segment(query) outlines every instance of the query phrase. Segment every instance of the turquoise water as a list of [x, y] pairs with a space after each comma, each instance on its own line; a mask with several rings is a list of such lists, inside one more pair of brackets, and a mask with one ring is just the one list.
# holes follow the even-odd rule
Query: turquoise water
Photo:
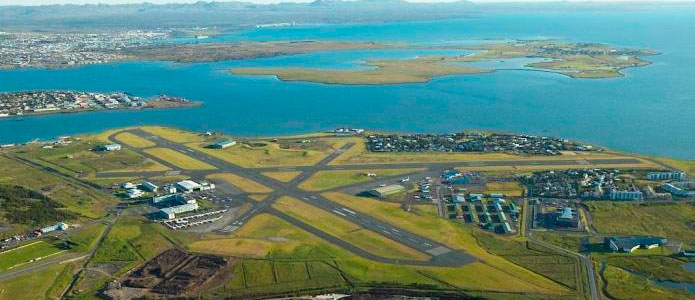
[[96, 91], [126, 91], [142, 97], [165, 93], [206, 102], [204, 106], [191, 109], [107, 112], [57, 115], [0, 120], [0, 144], [142, 124], [163, 124], [195, 130], [222, 130], [233, 135], [259, 136], [331, 129], [337, 126], [351, 126], [394, 131], [453, 131], [467, 129], [491, 129], [568, 137], [626, 151], [689, 158], [695, 158], [695, 46], [695, 10], [674, 10], [598, 13], [568, 13], [525, 15], [504, 14], [461, 20], [383, 24], [363, 24], [260, 29], [239, 32], [217, 38], [221, 40], [325, 39], [378, 41], [405, 41], [420, 44], [455, 44], [498, 39], [562, 38], [574, 41], [601, 42], [630, 47], [643, 47], [660, 51], [662, 55], [647, 58], [655, 63], [647, 67], [627, 70], [624, 78], [593, 80], [578, 80], [546, 72], [511, 70], [488, 74], [440, 77], [428, 83], [378, 86], [346, 86], [296, 82], [281, 82], [270, 76], [236, 76], [223, 71], [229, 67], [270, 66], [297, 66], [339, 68], [365, 68], [358, 63], [364, 59], [409, 58], [419, 55], [463, 52], [393, 51], [345, 51], [207, 64], [181, 64], [152, 62], [103, 65], [64, 70], [25, 70], [0, 72], [0, 91], [35, 89], [70, 89]]

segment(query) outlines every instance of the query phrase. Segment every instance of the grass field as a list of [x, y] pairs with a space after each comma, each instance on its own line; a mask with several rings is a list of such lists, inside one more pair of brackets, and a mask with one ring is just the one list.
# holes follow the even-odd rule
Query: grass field
[[106, 225], [100, 223], [98, 224], [90, 225], [74, 230], [76, 231], [69, 236], [69, 240], [77, 244], [77, 246], [71, 249], [71, 251], [78, 252], [84, 252], [95, 247], [98, 241], [98, 237], [102, 234], [106, 227]]
[[164, 237], [156, 227], [162, 225], [154, 223], [146, 223], [142, 220], [137, 218], [122, 218], [113, 226], [111, 230], [97, 250], [93, 259], [94, 262], [126, 262], [128, 267], [121, 271], [126, 271], [138, 262], [150, 259], [172, 246], [168, 239]]
[[39, 259], [58, 254], [62, 250], [58, 248], [54, 244], [44, 241], [36, 241], [17, 248], [0, 252], [0, 271], [3, 271], [24, 265], [33, 261]]
[[98, 218], [105, 215], [105, 208], [118, 202], [114, 197], [100, 193], [66, 181], [59, 177], [38, 170], [4, 157], [0, 157], [0, 183], [4, 183], [21, 185], [37, 191], [42, 191], [53, 199], [65, 206], [68, 210], [89, 218]]
[[657, 157], [659, 158], [653, 158], [656, 160], [660, 162], [676, 168], [682, 171], [687, 173], [691, 178], [695, 177], [695, 160], [676, 160], [676, 159]]
[[[239, 240], [255, 240], [264, 245], [261, 252], [257, 253], [255, 257], [286, 262], [309, 261], [326, 261], [340, 269], [353, 284], [366, 285], [374, 285], [399, 283], [403, 285], [416, 284], [448, 288], [454, 287], [484, 291], [535, 293], [545, 293], [556, 296], [565, 291], [565, 289], [532, 273], [528, 274], [524, 272], [511, 275], [487, 264], [480, 262], [457, 268], [421, 267], [384, 264], [370, 261], [354, 255], [332, 244], [326, 242], [273, 216], [263, 214], [255, 217], [234, 233], [234, 238], [219, 236], [214, 239]], [[226, 293], [233, 289], [238, 296], [244, 281], [237, 276], [227, 285]], [[235, 247], [219, 247], [220, 254], [234, 255], [239, 249]], [[317, 265], [327, 267], [329, 265]], [[516, 270], [508, 270], [512, 273]]]
[[687, 244], [695, 245], [695, 232], [691, 227], [695, 222], [695, 205], [684, 203], [655, 203], [651, 204], [641, 203], [605, 202], [594, 201], [586, 203], [593, 221], [592, 225], [600, 234], [627, 234], [663, 236], [672, 240], [681, 241]]
[[169, 148], [151, 148], [143, 150], [147, 153], [154, 156], [182, 169], [189, 170], [206, 170], [215, 169], [215, 167], [184, 154]]
[[320, 229], [325, 232], [341, 239], [373, 254], [389, 258], [412, 260], [429, 260], [431, 256], [389, 239], [349, 221], [343, 219], [323, 210], [293, 198], [287, 197], [282, 197], [273, 204], [273, 207], [291, 216]]
[[647, 276], [656, 280], [665, 281], [665, 280], [679, 282], [695, 282], [695, 273], [685, 271], [684, 268], [686, 261], [677, 258], [665, 256], [655, 256], [657, 255], [645, 256], [616, 255], [605, 258], [607, 264], [615, 266], [635, 272]]
[[269, 167], [298, 166], [308, 166], [315, 165], [324, 158], [351, 140], [349, 139], [327, 138], [319, 138], [306, 149], [284, 149], [280, 148], [280, 144], [263, 141], [259, 141], [258, 145], [244, 144], [239, 144], [235, 146], [224, 149], [207, 149], [208, 143], [189, 143], [188, 146], [196, 150], [218, 158], [239, 166], [248, 168]]
[[17, 300], [58, 299], [61, 293], [69, 284], [74, 266], [70, 264], [61, 264], [52, 266], [43, 270], [4, 281], [0, 281], [0, 300]]
[[535, 231], [532, 236], [537, 239], [567, 249], [574, 252], [579, 252], [581, 247], [581, 241], [582, 237], [587, 236], [582, 234], [549, 232]]
[[122, 143], [132, 147], [139, 148], [146, 148], [153, 147], [157, 144], [149, 140], [136, 135], [129, 132], [123, 132], [115, 135], [115, 139]]
[[631, 274], [622, 269], [608, 265], [605, 270], [603, 277], [607, 283], [605, 289], [608, 295], [613, 299], [630, 300], [652, 300], [656, 299], [663, 300], [679, 300], [692, 299], [692, 295], [683, 290], [674, 290], [662, 288], [644, 278]]
[[279, 181], [284, 182], [286, 183], [291, 181], [299, 175], [301, 174], [301, 171], [287, 171], [283, 172], [262, 172], [261, 174]]
[[[412, 173], [424, 170], [422, 169], [413, 168], [411, 169], [375, 169], [353, 170], [342, 170], [320, 171], [314, 174], [298, 186], [302, 189], [309, 191], [320, 191], [348, 185], [359, 183], [372, 181], [376, 179]], [[372, 173], [377, 174], [377, 177], [369, 177], [365, 175], [368, 173]]]
[[50, 149], [44, 149], [36, 145], [32, 145], [24, 147], [17, 151], [17, 155], [38, 164], [47, 166], [67, 175], [74, 176], [85, 176], [92, 175], [97, 172], [118, 172], [161, 171], [168, 170], [168, 168], [135, 152], [128, 149], [123, 149], [119, 151], [93, 151], [96, 147], [105, 144], [99, 141], [93, 136], [86, 136], [83, 140], [77, 141], [67, 145]]
[[206, 138], [199, 134], [187, 131], [177, 129], [173, 128], [156, 126], [144, 126], [139, 128], [151, 134], [164, 138], [173, 142], [180, 143], [201, 142], [206, 140]]
[[512, 197], [519, 197], [523, 196], [524, 188], [517, 182], [487, 182], [484, 187], [485, 188], [484, 193], [501, 193], [507, 196]]
[[273, 190], [257, 182], [235, 174], [229, 173], [221, 173], [219, 174], [215, 174], [209, 175], [205, 178], [212, 179], [223, 180], [228, 183], [231, 184], [248, 193], [263, 194], [272, 192]]
[[324, 193], [323, 195], [328, 199], [355, 210], [372, 216], [383, 221], [412, 232], [438, 241], [454, 249], [461, 249], [475, 256], [483, 261], [485, 265], [498, 271], [491, 271], [491, 276], [506, 276], [510, 275], [522, 277], [527, 281], [552, 289], [558, 287], [547, 279], [535, 273], [520, 267], [499, 256], [491, 254], [488, 250], [480, 246], [470, 227], [439, 218], [433, 210], [423, 210], [416, 206], [412, 207], [411, 212], [407, 212], [401, 208], [399, 204], [383, 202], [369, 198], [359, 197], [338, 193]]

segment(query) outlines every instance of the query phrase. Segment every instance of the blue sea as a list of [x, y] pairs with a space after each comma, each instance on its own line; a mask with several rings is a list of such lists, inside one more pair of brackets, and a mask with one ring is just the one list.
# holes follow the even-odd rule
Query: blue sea
[[[233, 135], [253, 137], [326, 130], [342, 126], [401, 132], [450, 132], [471, 129], [485, 129], [567, 137], [623, 151], [695, 159], [695, 9], [663, 9], [654, 11], [549, 13], [537, 14], [490, 14], [468, 19], [418, 22], [313, 26], [258, 29], [234, 32], [211, 41], [272, 40], [305, 40], [399, 41], [423, 45], [455, 45], [487, 42], [491, 40], [553, 38], [581, 42], [600, 42], [626, 47], [647, 48], [659, 51], [660, 55], [645, 58], [654, 63], [650, 66], [625, 70], [626, 77], [609, 79], [574, 79], [552, 73], [529, 70], [506, 70], [485, 74], [439, 77], [428, 83], [375, 86], [351, 86], [279, 81], [272, 76], [242, 76], [229, 74], [224, 70], [234, 67], [272, 66], [301, 66], [317, 68], [364, 68], [363, 60], [386, 58], [411, 58], [420, 55], [465, 53], [458, 51], [392, 50], [378, 51], [339, 51], [240, 61], [194, 64], [181, 64], [161, 62], [133, 62], [91, 66], [62, 70], [17, 70], [0, 72], [0, 92], [36, 89], [70, 89], [88, 91], [123, 91], [145, 97], [163, 93], [203, 101], [203, 106], [191, 109], [123, 111], [55, 115], [17, 119], [0, 119], [0, 143], [22, 142], [36, 138], [48, 139], [61, 135], [100, 131], [111, 128], [145, 124], [161, 124], [199, 131], [218, 130]], [[523, 61], [507, 61], [500, 68], [517, 68]]]

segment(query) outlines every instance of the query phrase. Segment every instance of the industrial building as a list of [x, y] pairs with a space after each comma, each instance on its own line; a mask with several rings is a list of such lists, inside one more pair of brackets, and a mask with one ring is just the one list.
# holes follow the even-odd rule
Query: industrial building
[[558, 212], [556, 217], [555, 222], [558, 227], [574, 228], [578, 228], [580, 224], [580, 220], [576, 211], [569, 207], [565, 207], [560, 211]]
[[665, 245], [669, 241], [665, 238], [659, 237], [633, 236], [629, 236], [627, 237], [608, 237], [604, 239], [604, 245], [607, 247], [609, 251], [616, 252], [627, 252], [629, 253], [641, 248], [644, 249], [650, 249]]
[[651, 172], [646, 175], [646, 179], [655, 181], [658, 180], [684, 180], [687, 176], [685, 172]]
[[198, 209], [199, 208], [198, 203], [193, 200], [192, 202], [180, 205], [168, 207], [160, 209], [160, 214], [163, 218], [168, 219], [174, 219], [176, 218], [176, 214], [179, 214], [194, 211]]
[[217, 142], [216, 142], [213, 144], [209, 145], [209, 148], [216, 149], [224, 149], [233, 146], [237, 144], [237, 142], [233, 140], [222, 140]]
[[99, 146], [97, 149], [100, 151], [118, 151], [122, 149], [122, 146], [119, 144], [113, 143], [115, 144], [110, 144]]
[[380, 187], [367, 191], [368, 194], [372, 196], [380, 198], [384, 198], [390, 195], [396, 194], [402, 192], [406, 190], [404, 186], [398, 185], [387, 185], [389, 186]]
[[194, 181], [190, 180], [184, 180], [176, 183], [176, 189], [181, 192], [188, 193], [196, 191], [201, 191], [214, 189], [216, 185], [206, 182], [204, 182], [198, 183]]

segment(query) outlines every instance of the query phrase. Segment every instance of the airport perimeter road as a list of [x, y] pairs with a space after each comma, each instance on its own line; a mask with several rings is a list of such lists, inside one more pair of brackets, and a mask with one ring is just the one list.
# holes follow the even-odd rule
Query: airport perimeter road
[[[265, 176], [261, 175], [259, 170], [243, 168], [225, 161], [194, 150], [184, 145], [174, 143], [164, 139], [153, 139], [157, 146], [169, 148], [219, 168], [216, 172], [230, 172], [260, 183], [274, 190], [273, 195], [284, 195], [299, 199], [329, 212], [338, 217], [346, 219], [363, 227], [371, 230], [383, 236], [432, 256], [432, 261], [417, 263], [436, 266], [458, 266], [467, 264], [476, 261], [474, 257], [464, 252], [451, 249], [440, 243], [396, 227], [367, 215], [352, 211], [315, 193], [304, 191], [290, 184], [281, 182]], [[270, 206], [258, 206], [241, 216], [247, 218], [259, 213], [272, 210]], [[140, 149], [129, 147], [129, 149], [149, 158], [159, 161], [157, 157], [148, 154]], [[132, 130], [128, 132], [144, 137], [150, 136], [142, 130]], [[193, 172], [189, 173], [193, 178], [202, 179], [206, 173]], [[263, 203], [272, 203], [271, 198]], [[322, 163], [327, 164], [330, 160], [326, 159]], [[313, 232], [319, 230], [314, 228]]]

